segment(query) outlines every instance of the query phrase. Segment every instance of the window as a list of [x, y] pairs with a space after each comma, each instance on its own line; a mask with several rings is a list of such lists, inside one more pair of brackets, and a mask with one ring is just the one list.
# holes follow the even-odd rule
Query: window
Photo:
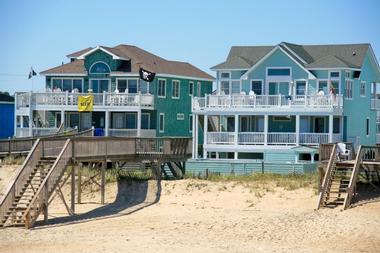
[[273, 121], [291, 121], [291, 117], [285, 116], [273, 116]]
[[103, 93], [104, 91], [107, 92], [109, 91], [109, 80], [107, 79], [90, 79], [90, 87], [93, 91], [93, 93]]
[[348, 79], [345, 82], [345, 98], [350, 99], [352, 99], [352, 84], [353, 84], [352, 80]]
[[345, 78], [347, 79], [351, 78], [351, 72], [349, 71], [345, 71]]
[[230, 93], [235, 94], [239, 94], [240, 92], [240, 81], [236, 80], [232, 80], [234, 81], [231, 81], [231, 88], [232, 92]]
[[334, 90], [335, 94], [340, 94], [339, 85], [340, 84], [339, 80], [331, 80], [330, 85], [331, 85], [330, 88], [332, 88]]
[[110, 69], [108, 65], [106, 63], [102, 62], [95, 62], [90, 68], [90, 74], [106, 74], [110, 73]]
[[221, 95], [228, 95], [230, 94], [229, 89], [229, 81], [221, 81]]
[[366, 95], [366, 83], [365, 81], [361, 81], [360, 86], [360, 95], [361, 97], [365, 97]]
[[261, 80], [257, 81], [259, 80], [252, 80], [251, 83], [251, 90], [257, 95], [262, 95], [263, 91], [262, 93], [262, 82]]
[[137, 129], [137, 120], [135, 119], [137, 119], [136, 115], [137, 117], [136, 113], [126, 113], [126, 129]]
[[58, 88], [62, 91], [65, 91], [72, 92], [75, 88], [78, 92], [82, 92], [82, 79], [59, 79], [53, 78], [52, 81], [52, 90], [57, 90]]
[[182, 113], [177, 113], [176, 117], [177, 115], [177, 120], [182, 120], [180, 121], [184, 120], [184, 114]]
[[150, 87], [149, 83], [143, 80], [139, 80], [139, 89], [142, 94], [145, 94], [150, 93]]
[[328, 88], [328, 81], [326, 80], [318, 80], [318, 92], [323, 91], [326, 96], [329, 93]]
[[122, 93], [129, 93], [133, 94], [137, 93], [138, 89], [138, 84], [137, 86], [138, 80], [136, 79], [117, 79], [117, 90]]
[[338, 71], [332, 71], [334, 72], [330, 72], [330, 78], [339, 78], [340, 76], [340, 72]]
[[192, 132], [193, 128], [193, 115], [189, 115], [189, 132]]
[[366, 118], [366, 134], [368, 137], [370, 130], [370, 119], [368, 118]]
[[189, 94], [190, 96], [194, 95], [194, 82], [190, 81], [192, 82], [189, 82]]
[[198, 88], [197, 92], [197, 96], [200, 97], [202, 96], [201, 89], [201, 82], [197, 82], [197, 90]]
[[159, 132], [162, 132], [160, 133], [164, 132], [164, 119], [165, 121], [164, 117], [164, 113], [160, 113], [159, 116]]
[[301, 95], [299, 96], [306, 95], [306, 81], [296, 81], [296, 95]]
[[172, 98], [179, 98], [180, 96], [180, 81], [175, 80], [173, 81], [172, 82]]
[[166, 97], [166, 80], [162, 79], [158, 79], [158, 97]]
[[340, 118], [338, 118], [334, 117], [333, 120], [333, 133], [336, 134], [340, 133]]
[[269, 68], [267, 71], [267, 75], [270, 76], [290, 76], [290, 68]]
[[150, 129], [150, 114], [148, 113], [142, 113], [141, 116], [141, 129]]
[[311, 157], [313, 156], [309, 153], [300, 153], [299, 156], [299, 160], [302, 161], [311, 161]]
[[221, 72], [220, 77], [223, 79], [229, 79], [230, 77], [230, 73], [228, 72]]

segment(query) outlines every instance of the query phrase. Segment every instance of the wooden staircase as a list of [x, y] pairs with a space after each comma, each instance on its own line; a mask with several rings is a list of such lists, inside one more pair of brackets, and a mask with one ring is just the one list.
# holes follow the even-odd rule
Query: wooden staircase
[[363, 150], [361, 146], [357, 154], [355, 160], [339, 160], [337, 150], [337, 146], [338, 145], [334, 144], [326, 170], [320, 193], [318, 200], [317, 209], [321, 207], [335, 207], [339, 205], [342, 206], [342, 209], [346, 209], [350, 206], [352, 198], [354, 194], [354, 188], [356, 184], [357, 177], [359, 172], [362, 160]]

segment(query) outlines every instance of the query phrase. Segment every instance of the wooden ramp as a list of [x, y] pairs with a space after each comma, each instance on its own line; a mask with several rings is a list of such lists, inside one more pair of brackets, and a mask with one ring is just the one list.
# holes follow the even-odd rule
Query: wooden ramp
[[[22, 226], [29, 228], [33, 226], [40, 214], [44, 214], [45, 222], [48, 218], [48, 206], [55, 194], [62, 195], [61, 189], [63, 179], [65, 172], [71, 172], [71, 204], [75, 204], [75, 174], [74, 165], [79, 162], [101, 162], [104, 170], [107, 161], [142, 162], [148, 162], [156, 175], [160, 177], [162, 164], [168, 166], [174, 177], [179, 177], [184, 165], [184, 161], [191, 156], [191, 140], [187, 138], [127, 138], [105, 137], [78, 137], [66, 139], [59, 138], [37, 139], [14, 180], [9, 187], [0, 204], [0, 227], [13, 226]], [[72, 214], [74, 213], [74, 205], [70, 209], [64, 201], [68, 211]], [[104, 172], [101, 179], [104, 183]]]
[[325, 164], [323, 181], [321, 187], [317, 205], [317, 209], [324, 207], [333, 207], [340, 206], [344, 210], [350, 207], [354, 193], [360, 170], [366, 170], [370, 164], [374, 170], [380, 170], [380, 162], [379, 155], [380, 147], [376, 146], [360, 146], [358, 151], [356, 154], [352, 148], [351, 151], [355, 156], [355, 160], [340, 160], [336, 144], [331, 144], [328, 148], [322, 145], [322, 150], [320, 150], [320, 155], [326, 156], [326, 149], [331, 152], [326, 166], [326, 161], [322, 159], [321, 163]]

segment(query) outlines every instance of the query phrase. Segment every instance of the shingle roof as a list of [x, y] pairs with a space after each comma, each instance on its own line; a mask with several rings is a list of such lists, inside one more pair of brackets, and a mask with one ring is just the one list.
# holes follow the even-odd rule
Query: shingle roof
[[[115, 47], [108, 47], [100, 46], [104, 49], [124, 59], [131, 59], [131, 68], [129, 73], [138, 73], [140, 68], [140, 67], [159, 74], [166, 74], [193, 77], [213, 80], [214, 77], [199, 69], [189, 63], [185, 62], [173, 61], [167, 60], [144, 50], [138, 47], [131, 45], [126, 45], [122, 44]], [[84, 61], [76, 59], [72, 62], [67, 64], [41, 72], [41, 74], [70, 73], [82, 74], [87, 72], [84, 66]], [[93, 49], [94, 48], [88, 48], [69, 55], [67, 56], [71, 58], [76, 58]], [[126, 73], [119, 70], [112, 73]]]
[[66, 56], [69, 58], [74, 58], [78, 57], [83, 54], [93, 49], [92, 47], [88, 47], [88, 48], [72, 53]]
[[75, 60], [71, 62], [66, 64], [61, 64], [63, 65], [59, 66], [40, 72], [40, 74], [44, 75], [47, 74], [87, 74], [87, 72], [84, 65], [84, 60]]
[[[340, 67], [361, 68], [365, 55], [371, 44], [347, 44], [325, 45], [299, 45], [286, 42], [283, 42], [278, 45], [292, 56], [298, 62], [306, 68], [336, 68]], [[241, 47], [233, 46], [231, 49], [226, 61], [211, 68], [214, 69], [236, 69], [240, 68], [247, 69], [251, 67], [255, 64], [274, 48], [274, 46], [247, 46]], [[247, 67], [248, 64], [244, 64], [242, 60], [236, 60], [240, 57], [244, 57], [245, 61], [253, 63]]]

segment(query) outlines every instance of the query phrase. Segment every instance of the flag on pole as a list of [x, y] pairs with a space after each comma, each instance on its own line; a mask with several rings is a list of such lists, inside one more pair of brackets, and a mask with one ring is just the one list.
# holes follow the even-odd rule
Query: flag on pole
[[37, 74], [33, 69], [33, 67], [31, 67], [28, 77], [28, 79], [31, 79], [32, 77], [37, 75]]

